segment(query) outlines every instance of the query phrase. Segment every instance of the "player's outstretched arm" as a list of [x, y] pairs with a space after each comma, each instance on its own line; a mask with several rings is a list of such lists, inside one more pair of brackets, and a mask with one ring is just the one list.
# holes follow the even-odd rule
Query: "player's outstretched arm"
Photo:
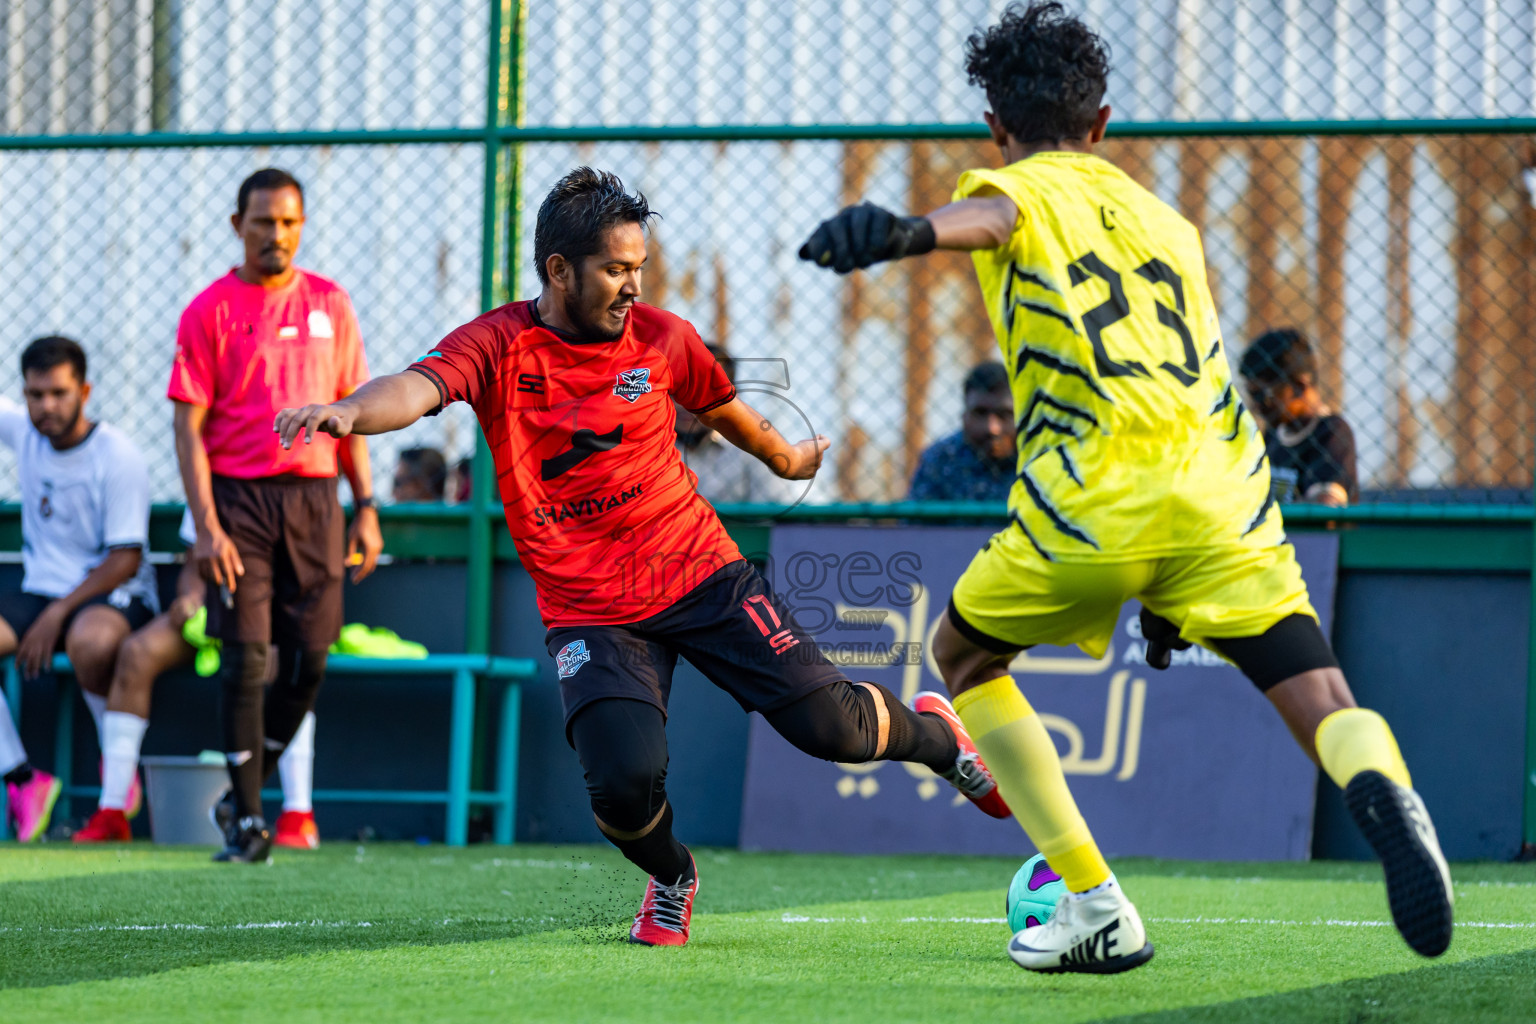
[[331, 404], [319, 404], [281, 410], [275, 419], [274, 428], [283, 447], [288, 449], [301, 433], [307, 444], [318, 431], [339, 439], [354, 434], [382, 434], [407, 427], [438, 406], [441, 400], [435, 385], [420, 373], [406, 371], [370, 380], [346, 398]]
[[698, 415], [699, 420], [711, 429], [717, 431], [731, 443], [762, 461], [779, 477], [792, 480], [811, 479], [820, 467], [823, 455], [831, 443], [823, 434], [791, 445], [767, 419], [738, 397], [720, 407]]
[[1010, 239], [1019, 212], [1013, 201], [1005, 196], [993, 195], [954, 202], [925, 216], [902, 217], [869, 202], [845, 208], [834, 217], [822, 222], [799, 250], [800, 258], [843, 274], [884, 261], [925, 254], [937, 248], [966, 251], [1001, 247]]

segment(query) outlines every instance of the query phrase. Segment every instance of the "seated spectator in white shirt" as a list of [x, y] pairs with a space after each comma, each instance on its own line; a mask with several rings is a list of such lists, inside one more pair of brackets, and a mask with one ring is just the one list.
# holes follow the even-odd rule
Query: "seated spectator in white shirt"
[[[147, 555], [150, 497], [147, 464], [137, 447], [122, 431], [84, 416], [91, 389], [86, 377], [86, 357], [78, 342], [51, 335], [32, 341], [21, 355], [26, 409], [0, 396], [0, 442], [16, 451], [22, 501], [23, 579], [19, 590], [0, 594], [0, 655], [15, 654], [21, 674], [29, 679], [47, 671], [58, 650], [66, 651], [100, 734], [118, 648], [125, 637], [158, 613], [157, 590]], [[8, 714], [0, 725], [0, 771], [13, 786], [18, 773], [32, 775]]]
[[933, 443], [922, 454], [909, 491], [909, 501], [1006, 501], [1017, 474], [1014, 408], [1007, 371], [1000, 362], [985, 362], [971, 369], [963, 383], [964, 408], [960, 430]]

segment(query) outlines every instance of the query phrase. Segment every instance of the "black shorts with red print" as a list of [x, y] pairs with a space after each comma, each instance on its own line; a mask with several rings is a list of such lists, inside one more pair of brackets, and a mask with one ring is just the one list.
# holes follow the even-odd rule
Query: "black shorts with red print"
[[773, 594], [764, 577], [748, 562], [740, 559], [721, 568], [662, 612], [636, 623], [620, 625], [559, 626], [549, 631], [545, 641], [557, 667], [568, 737], [570, 722], [584, 706], [601, 699], [630, 699], [656, 705], [665, 715], [676, 661], [680, 654], [748, 711], [770, 711], [784, 707], [825, 686], [848, 678], [823, 655], [812, 637], [796, 624], [787, 606]]

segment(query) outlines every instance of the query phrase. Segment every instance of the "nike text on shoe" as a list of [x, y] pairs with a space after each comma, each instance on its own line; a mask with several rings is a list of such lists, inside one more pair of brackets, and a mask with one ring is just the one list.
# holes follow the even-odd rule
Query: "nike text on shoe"
[[1044, 924], [1024, 929], [1012, 937], [1008, 947], [1011, 958], [1023, 968], [1043, 973], [1078, 973], [1111, 974], [1129, 970], [1149, 961], [1154, 952], [1135, 908], [1117, 887], [1077, 900], [1070, 894], [1062, 894], [1052, 917]]
[[1449, 946], [1453, 930], [1453, 896], [1449, 870], [1427, 811], [1416, 791], [1400, 786], [1377, 771], [1366, 770], [1351, 779], [1345, 791], [1345, 802], [1354, 820], [1382, 862], [1392, 916], [1401, 936], [1414, 951], [1429, 958], [1441, 955]]
[[633, 943], [650, 946], [681, 946], [687, 943], [693, 902], [698, 890], [697, 870], [690, 855], [690, 877], [673, 885], [662, 885], [653, 877], [649, 879], [642, 906], [635, 917], [629, 939]]
[[215, 862], [241, 863], [270, 863], [271, 837], [263, 818], [252, 816], [238, 819], [226, 834], [226, 846], [213, 856]]
[[995, 818], [1009, 818], [1011, 812], [981, 758], [959, 717], [948, 699], [934, 691], [924, 691], [915, 695], [911, 706], [915, 713], [936, 715], [948, 724], [955, 736], [960, 751], [954, 767], [940, 775], [985, 813]]

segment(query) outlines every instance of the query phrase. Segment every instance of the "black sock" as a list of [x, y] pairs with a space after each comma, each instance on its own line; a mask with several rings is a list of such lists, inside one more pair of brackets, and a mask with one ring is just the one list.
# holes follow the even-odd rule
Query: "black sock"
[[670, 803], [666, 803], [654, 826], [642, 837], [631, 839], [621, 839], [604, 830], [607, 838], [626, 858], [648, 875], [656, 878], [658, 882], [669, 885], [692, 878], [695, 873], [691, 856], [687, 848], [672, 833], [673, 813]]
[[263, 741], [263, 684], [266, 668], [267, 644], [227, 643], [222, 650], [221, 677], [223, 738], [237, 819], [262, 816], [261, 792], [266, 754]]
[[279, 760], [307, 713], [313, 710], [317, 694], [324, 677], [327, 655], [326, 649], [307, 651], [280, 646], [278, 650], [278, 668], [276, 676], [265, 697], [264, 712], [264, 747], [266, 751], [263, 772], [263, 779], [270, 777], [277, 768]]
[[885, 700], [890, 718], [888, 741], [884, 759], [922, 763], [938, 774], [952, 770], [960, 753], [958, 743], [950, 726], [938, 715], [917, 713], [908, 708], [888, 690], [879, 686], [880, 694]]
[[4, 775], [4, 782], [15, 785], [24, 785], [31, 781], [34, 771], [31, 765], [25, 761]]

